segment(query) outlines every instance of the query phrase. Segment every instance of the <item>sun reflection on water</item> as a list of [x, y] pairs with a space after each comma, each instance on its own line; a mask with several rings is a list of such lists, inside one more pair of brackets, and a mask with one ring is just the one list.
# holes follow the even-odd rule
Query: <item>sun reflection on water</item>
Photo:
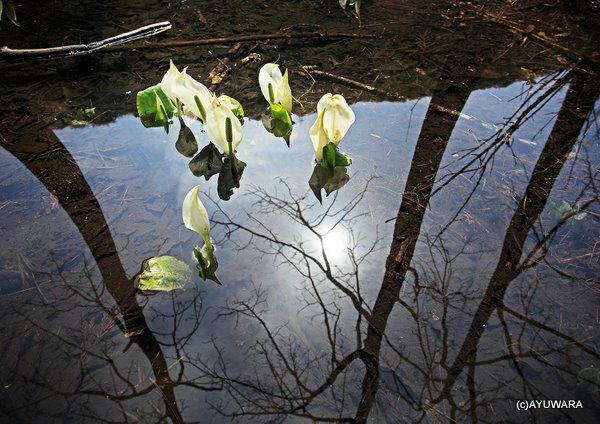
[[337, 227], [323, 236], [323, 247], [329, 261], [334, 263], [343, 261], [347, 256], [350, 239], [348, 231], [343, 228]]

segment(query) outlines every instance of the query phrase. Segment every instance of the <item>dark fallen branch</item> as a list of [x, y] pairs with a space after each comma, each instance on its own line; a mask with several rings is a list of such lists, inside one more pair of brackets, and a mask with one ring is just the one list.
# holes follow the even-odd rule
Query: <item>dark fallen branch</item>
[[115, 46], [104, 50], [107, 51], [120, 51], [136, 49], [156, 49], [186, 47], [219, 44], [228, 44], [242, 42], [281, 39], [308, 38], [336, 39], [351, 38], [376, 38], [376, 34], [364, 33], [338, 33], [316, 32], [300, 32], [296, 33], [280, 32], [279, 33], [246, 35], [192, 40], [173, 40], [154, 43], [140, 44], [125, 46]]
[[170, 22], [166, 21], [149, 25], [99, 41], [93, 42], [88, 44], [70, 45], [57, 47], [37, 49], [12, 49], [5, 46], [0, 48], [0, 58], [21, 59], [46, 59], [70, 56], [78, 56], [93, 53], [106, 48], [115, 47], [121, 44], [152, 36], [170, 29], [172, 26]]

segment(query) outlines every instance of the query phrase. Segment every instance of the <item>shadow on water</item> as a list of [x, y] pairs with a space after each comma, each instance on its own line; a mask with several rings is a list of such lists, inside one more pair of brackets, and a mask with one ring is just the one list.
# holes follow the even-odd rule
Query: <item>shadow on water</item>
[[[223, 168], [232, 168], [195, 123], [175, 122], [172, 132], [143, 128], [134, 116], [135, 106], [130, 93], [158, 80], [172, 55], [207, 73], [227, 49], [203, 50], [116, 52], [81, 59], [31, 65], [31, 76], [5, 62], [0, 136], [1, 226], [9, 243], [0, 249], [2, 349], [2, 418], [17, 422], [199, 422], [232, 419], [242, 422], [310, 420], [317, 422], [497, 422], [588, 421], [599, 413], [598, 402], [598, 212], [598, 75], [589, 39], [578, 33], [546, 39], [550, 29], [521, 31], [528, 19], [544, 29], [542, 18], [554, 15], [538, 4], [507, 8], [435, 1], [427, 14], [411, 2], [364, 2], [360, 18], [332, 3], [306, 1], [286, 15], [278, 4], [262, 9], [231, 1], [231, 35], [262, 24], [264, 33], [279, 31], [269, 22], [280, 13], [284, 22], [316, 26], [328, 18], [335, 30], [373, 31], [379, 39], [261, 41], [248, 43], [226, 55], [229, 68], [219, 88], [241, 100], [249, 116], [238, 154], [246, 162], [243, 178], [222, 179]], [[223, 288], [195, 279], [195, 288], [167, 293], [149, 293], [136, 290], [136, 276], [144, 258], [168, 254], [190, 263], [196, 235], [182, 227], [180, 207], [185, 192], [198, 183], [210, 214]], [[318, 98], [328, 91], [345, 94], [358, 119], [342, 143], [354, 161], [332, 191], [317, 181], [309, 132]], [[289, 147], [265, 130], [260, 120], [265, 105], [255, 82], [259, 67], [278, 58], [292, 70], [292, 88], [301, 101]], [[160, 9], [152, 19], [168, 18], [202, 37], [215, 28], [217, 2], [182, 2], [180, 11]], [[582, 408], [516, 410], [517, 400], [581, 400]], [[78, 110], [92, 106], [100, 112], [89, 125], [71, 129]], [[560, 9], [551, 9], [575, 30], [581, 19]], [[580, 41], [581, 51], [560, 50], [562, 37]], [[41, 18], [48, 13], [27, 5], [20, 12]], [[111, 27], [101, 20], [93, 36], [105, 36]], [[28, 40], [38, 44], [40, 35], [32, 29]], [[71, 17], [75, 23], [92, 10]]]

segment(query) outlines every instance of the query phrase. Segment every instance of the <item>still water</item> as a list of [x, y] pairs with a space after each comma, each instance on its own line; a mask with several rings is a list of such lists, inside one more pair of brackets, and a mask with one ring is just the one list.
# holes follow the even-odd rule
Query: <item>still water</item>
[[[116, 78], [140, 68], [112, 65], [109, 59], [79, 65], [89, 69], [81, 77], [66, 64], [68, 75], [49, 75], [39, 84], [13, 77], [1, 85], [21, 103], [4, 102], [0, 147], [0, 289], [1, 415], [4, 422], [577, 422], [592, 422], [599, 417], [598, 218], [598, 79], [594, 69], [562, 66], [526, 43], [502, 54], [502, 60], [520, 62], [522, 53], [545, 64], [526, 75], [503, 63], [448, 59], [448, 40], [432, 51], [445, 65], [430, 65], [438, 77], [424, 78], [421, 68], [404, 79], [395, 72], [405, 59], [383, 57], [401, 47], [363, 43], [377, 53], [369, 66], [389, 70], [391, 81], [381, 82], [397, 99], [304, 75], [298, 64], [355, 54], [357, 45], [294, 46], [279, 59], [283, 66], [292, 63], [290, 84], [304, 106], [295, 105], [290, 146], [266, 131], [260, 119], [264, 109], [255, 77], [262, 63], [278, 59], [273, 51], [261, 51], [261, 61], [235, 73], [217, 91], [237, 90], [235, 97], [248, 108], [243, 140], [235, 155], [248, 165], [229, 200], [219, 199], [216, 175], [207, 181], [191, 174], [188, 158], [175, 148], [180, 128], [176, 120], [167, 135], [163, 128], [145, 128], [135, 114], [135, 92], [158, 81], [153, 75], [148, 81], [100, 83], [107, 96], [91, 103], [103, 119], [80, 126], [72, 125], [72, 110], [81, 109], [81, 87], [91, 87], [95, 72], [115, 72]], [[196, 276], [188, 289], [167, 292], [137, 291], [137, 277], [146, 259], [169, 254], [195, 267], [192, 251], [201, 238], [183, 226], [180, 207], [187, 192], [200, 183], [200, 197], [209, 212], [222, 286]], [[308, 131], [316, 118], [315, 103], [327, 90], [346, 95], [357, 119], [339, 147], [354, 160], [347, 170], [349, 179], [320, 202], [309, 185], [315, 162]], [[184, 59], [191, 50], [175, 49], [158, 57], [136, 57], [134, 63], [156, 66], [155, 76], [168, 70], [168, 57]], [[575, 400], [581, 408], [517, 408], [522, 400]], [[341, 29], [355, 30], [355, 19], [333, 2], [309, 13], [342, 14]], [[201, 148], [209, 143], [200, 123], [186, 120]], [[62, 87], [65, 105], [53, 110], [54, 97], [44, 84]], [[383, 2], [372, 13], [398, 13], [396, 6]], [[361, 9], [362, 29], [371, 25], [368, 4]], [[416, 13], [414, 24], [434, 28], [435, 16], [422, 22]], [[210, 55], [195, 71], [211, 68], [215, 61]], [[474, 55], [485, 59], [490, 42]], [[330, 73], [343, 75], [345, 67], [334, 65]], [[428, 44], [421, 38], [404, 44]], [[362, 80], [359, 71], [345, 76]], [[26, 89], [37, 93], [27, 100]]]

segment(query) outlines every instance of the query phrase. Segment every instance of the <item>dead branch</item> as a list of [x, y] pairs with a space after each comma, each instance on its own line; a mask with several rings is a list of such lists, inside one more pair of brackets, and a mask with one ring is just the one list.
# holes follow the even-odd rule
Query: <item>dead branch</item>
[[172, 27], [170, 22], [166, 21], [149, 25], [124, 33], [99, 41], [94, 42], [87, 44], [71, 45], [38, 49], [12, 49], [6, 46], [0, 47], [0, 57], [5, 57], [19, 59], [48, 59], [69, 56], [76, 56], [94, 53], [102, 49], [106, 50], [111, 47], [115, 47], [121, 44], [152, 36], [164, 32]]
[[244, 35], [236, 36], [203, 39], [187, 40], [172, 40], [154, 43], [140, 44], [128, 46], [114, 46], [104, 51], [120, 51], [136, 49], [158, 49], [197, 46], [203, 45], [226, 44], [241, 42], [282, 39], [307, 38], [337, 39], [338, 38], [376, 38], [376, 34], [364, 33], [337, 33], [315, 32], [301, 32], [295, 33], [279, 32], [281, 33]]

